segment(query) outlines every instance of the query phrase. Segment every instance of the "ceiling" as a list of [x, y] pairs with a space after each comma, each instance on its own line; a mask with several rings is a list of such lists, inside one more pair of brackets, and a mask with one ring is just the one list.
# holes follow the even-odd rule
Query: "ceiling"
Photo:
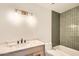
[[18, 5], [22, 7], [26, 7], [27, 5], [27, 7], [32, 5], [45, 8], [48, 9], [53, 10], [60, 13], [64, 12], [68, 10], [77, 6], [79, 6], [79, 3], [23, 3], [19, 4], [21, 3], [17, 3], [15, 4], [0, 4], [0, 7], [5, 6], [5, 7], [8, 6], [14, 6]]
[[50, 9], [60, 13], [64, 12], [68, 10], [77, 6], [79, 6], [79, 3], [41, 3], [37, 4], [48, 9]]

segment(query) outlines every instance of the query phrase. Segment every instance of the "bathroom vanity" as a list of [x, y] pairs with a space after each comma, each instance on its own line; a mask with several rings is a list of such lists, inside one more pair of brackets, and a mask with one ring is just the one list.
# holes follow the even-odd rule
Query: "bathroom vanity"
[[[44, 56], [45, 54], [45, 47], [44, 43], [38, 40], [30, 40], [32, 41], [28, 41], [24, 44], [17, 45], [11, 46], [4, 46], [6, 47], [2, 46], [0, 49], [0, 55], [3, 56]], [[3, 48], [2, 49], [2, 47], [3, 47]]]

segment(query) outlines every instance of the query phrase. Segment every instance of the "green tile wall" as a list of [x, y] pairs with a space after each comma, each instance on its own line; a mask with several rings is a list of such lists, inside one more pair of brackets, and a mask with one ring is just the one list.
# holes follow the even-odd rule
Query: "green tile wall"
[[78, 50], [79, 50], [79, 6], [77, 7], [76, 7], [67, 11], [60, 14], [60, 44], [68, 47], [71, 48]]
[[56, 46], [60, 44], [60, 14], [56, 12], [52, 11], [52, 47]]

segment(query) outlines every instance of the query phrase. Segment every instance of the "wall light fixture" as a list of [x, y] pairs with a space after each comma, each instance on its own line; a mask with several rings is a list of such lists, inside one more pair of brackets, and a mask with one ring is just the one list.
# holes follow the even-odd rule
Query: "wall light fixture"
[[18, 9], [15, 9], [16, 12], [22, 15], [27, 15], [28, 17], [29, 13], [31, 15], [33, 14], [31, 13], [30, 12]]
[[26, 23], [26, 24], [32, 27], [35, 27], [37, 23], [36, 17], [31, 13], [30, 12], [18, 9], [15, 9], [15, 10], [8, 13], [8, 19], [10, 22], [11, 23], [15, 25], [20, 25], [24, 20]]

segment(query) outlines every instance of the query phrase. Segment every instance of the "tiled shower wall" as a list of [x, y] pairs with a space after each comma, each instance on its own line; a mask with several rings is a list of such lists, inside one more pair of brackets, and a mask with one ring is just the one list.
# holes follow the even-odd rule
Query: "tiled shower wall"
[[60, 14], [54, 11], [52, 11], [52, 47], [56, 46], [60, 44]]
[[71, 48], [78, 50], [79, 50], [79, 6], [77, 7], [76, 7], [67, 11], [60, 14], [60, 44], [68, 47]]

